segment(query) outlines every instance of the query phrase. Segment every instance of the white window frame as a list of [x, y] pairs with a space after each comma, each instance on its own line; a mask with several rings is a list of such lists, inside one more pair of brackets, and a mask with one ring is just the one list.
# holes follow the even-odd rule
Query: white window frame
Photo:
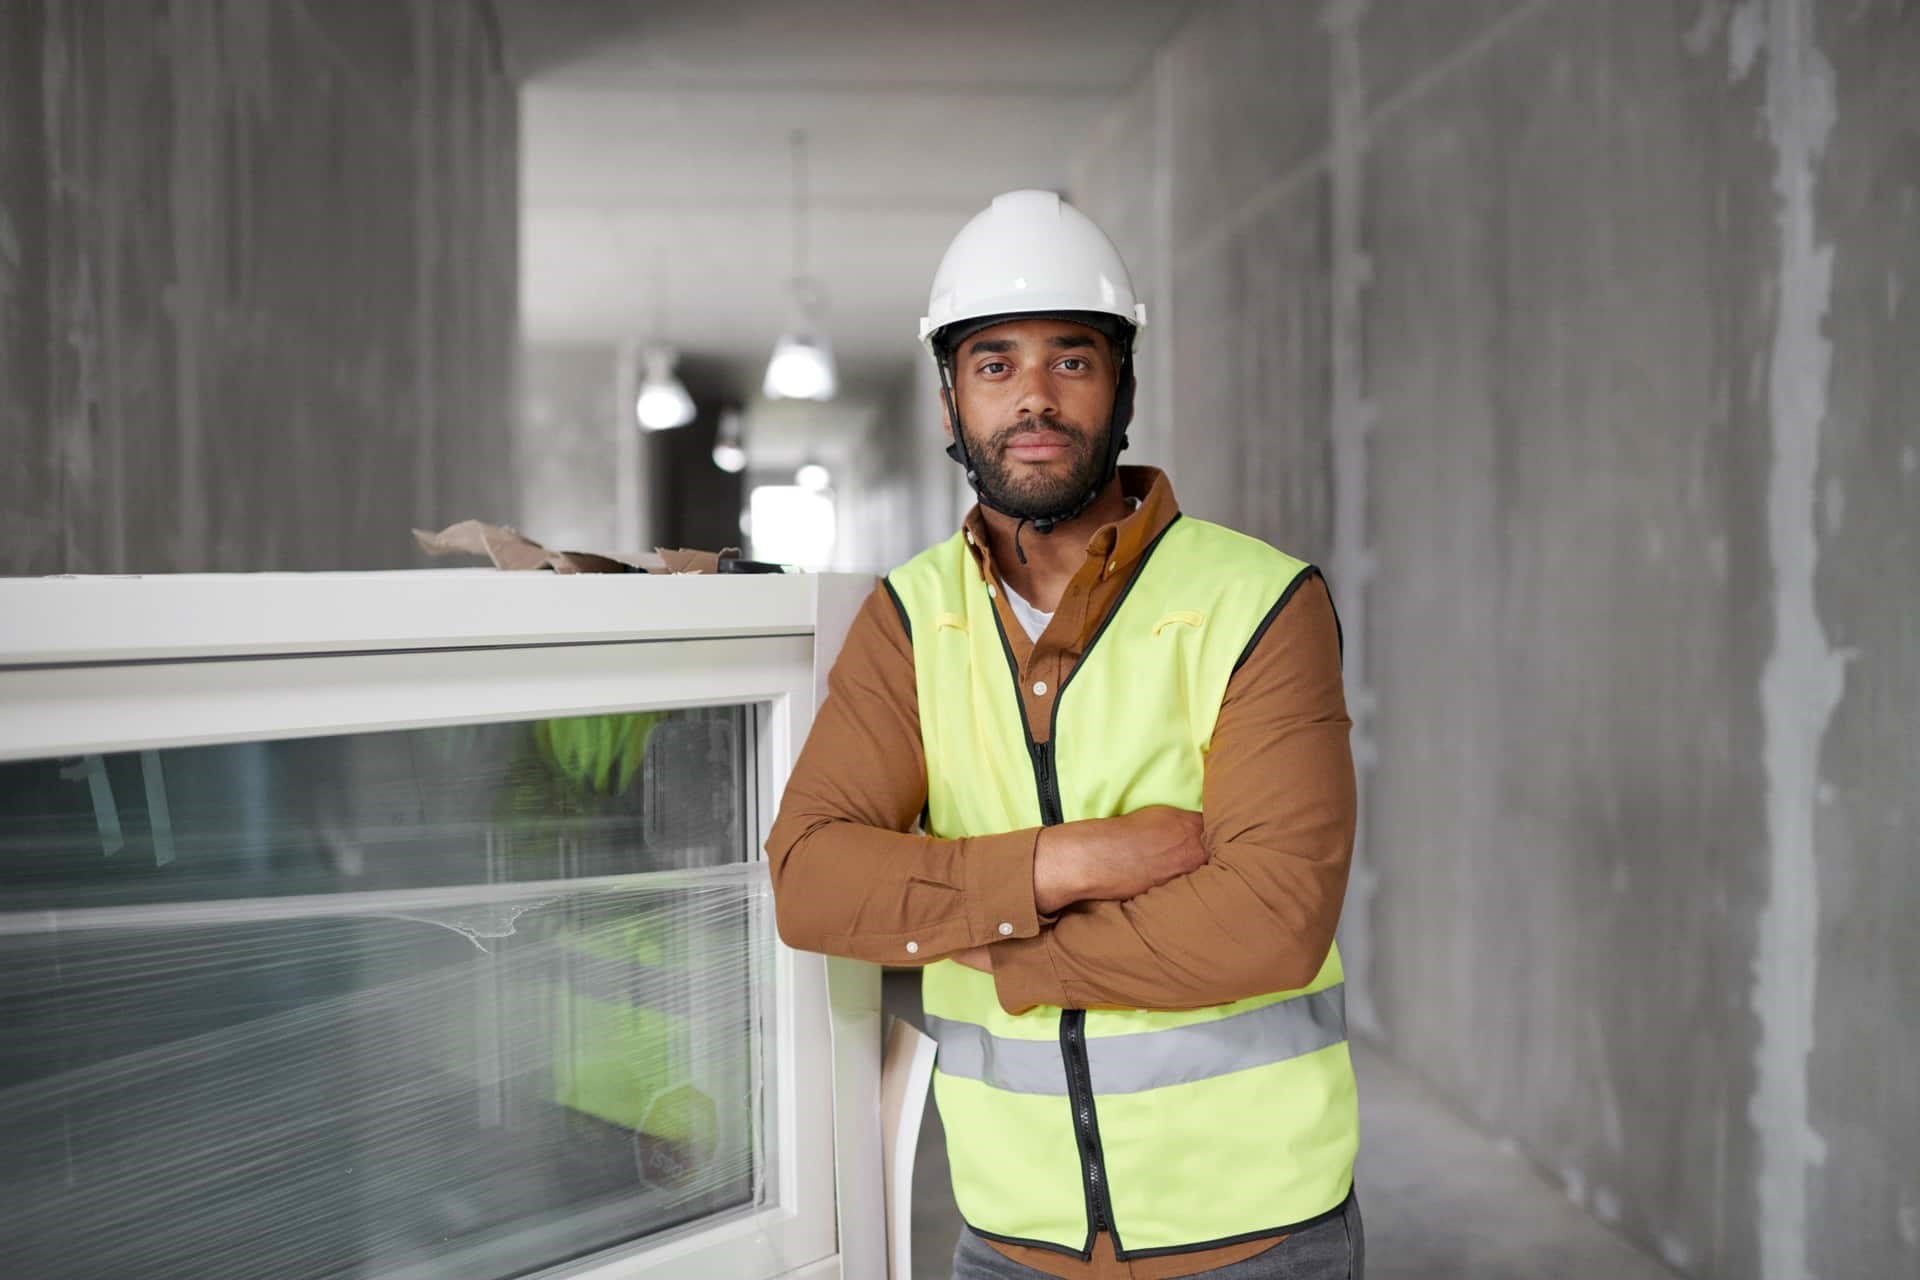
[[[842, 575], [670, 576], [507, 574], [485, 569], [377, 573], [135, 576], [0, 580], [0, 761], [637, 710], [749, 704], [759, 708], [754, 850], [759, 854], [845, 627], [872, 580]], [[773, 953], [771, 1076], [774, 1092], [773, 1174], [766, 1203], [589, 1255], [540, 1274], [568, 1280], [656, 1280], [693, 1275], [859, 1280], [884, 1274], [877, 1118], [879, 1029], [878, 970], [793, 951], [769, 937]]]

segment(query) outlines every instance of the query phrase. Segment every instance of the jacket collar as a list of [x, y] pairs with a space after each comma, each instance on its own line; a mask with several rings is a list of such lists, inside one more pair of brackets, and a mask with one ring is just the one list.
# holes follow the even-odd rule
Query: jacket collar
[[[1134, 509], [1121, 520], [1099, 527], [1087, 543], [1087, 557], [1113, 561], [1116, 573], [1130, 569], [1180, 512], [1168, 477], [1158, 468], [1143, 466], [1122, 466], [1117, 470], [1124, 496], [1135, 501]], [[981, 577], [996, 580], [1001, 576], [991, 567], [986, 525], [981, 506], [975, 504], [963, 519], [966, 541]]]

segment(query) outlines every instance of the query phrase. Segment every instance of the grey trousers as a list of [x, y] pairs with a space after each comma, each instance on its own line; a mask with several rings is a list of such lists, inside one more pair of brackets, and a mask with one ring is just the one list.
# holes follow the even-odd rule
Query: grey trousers
[[[1227, 1266], [1196, 1273], [1189, 1280], [1364, 1280], [1364, 1233], [1356, 1196], [1350, 1196], [1341, 1212], [1309, 1228], [1297, 1231], [1267, 1250]], [[952, 1280], [1050, 1280], [1045, 1273], [1008, 1259], [970, 1229], [963, 1227], [954, 1257]]]

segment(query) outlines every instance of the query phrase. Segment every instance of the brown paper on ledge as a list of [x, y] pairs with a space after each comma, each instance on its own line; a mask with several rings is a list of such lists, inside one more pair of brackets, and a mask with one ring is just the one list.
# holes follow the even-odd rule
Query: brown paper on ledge
[[720, 555], [739, 555], [735, 548], [712, 551], [661, 548], [629, 558], [580, 551], [550, 550], [508, 526], [497, 526], [470, 519], [451, 525], [437, 533], [414, 529], [413, 536], [423, 552], [434, 556], [466, 554], [488, 558], [495, 567], [504, 570], [551, 570], [557, 573], [609, 573], [644, 572], [660, 574], [717, 573]]

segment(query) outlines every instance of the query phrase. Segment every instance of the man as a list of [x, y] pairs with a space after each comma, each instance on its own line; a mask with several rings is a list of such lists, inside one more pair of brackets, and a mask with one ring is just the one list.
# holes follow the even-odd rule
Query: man
[[1356, 804], [1334, 610], [1318, 571], [1251, 538], [1180, 515], [1166, 477], [1151, 468], [1117, 468], [1134, 399], [1134, 340], [1145, 319], [1117, 251], [1090, 219], [1048, 192], [1004, 194], [960, 232], [939, 266], [922, 332], [941, 374], [949, 448], [980, 499], [959, 533], [889, 575], [854, 622], [768, 843], [780, 931], [792, 947], [919, 967], [956, 1199], [967, 1225], [955, 1255], [955, 1277], [1295, 1278], [1360, 1276], [1363, 1251], [1351, 1175], [1358, 1128], [1334, 937], [1351, 851]]

